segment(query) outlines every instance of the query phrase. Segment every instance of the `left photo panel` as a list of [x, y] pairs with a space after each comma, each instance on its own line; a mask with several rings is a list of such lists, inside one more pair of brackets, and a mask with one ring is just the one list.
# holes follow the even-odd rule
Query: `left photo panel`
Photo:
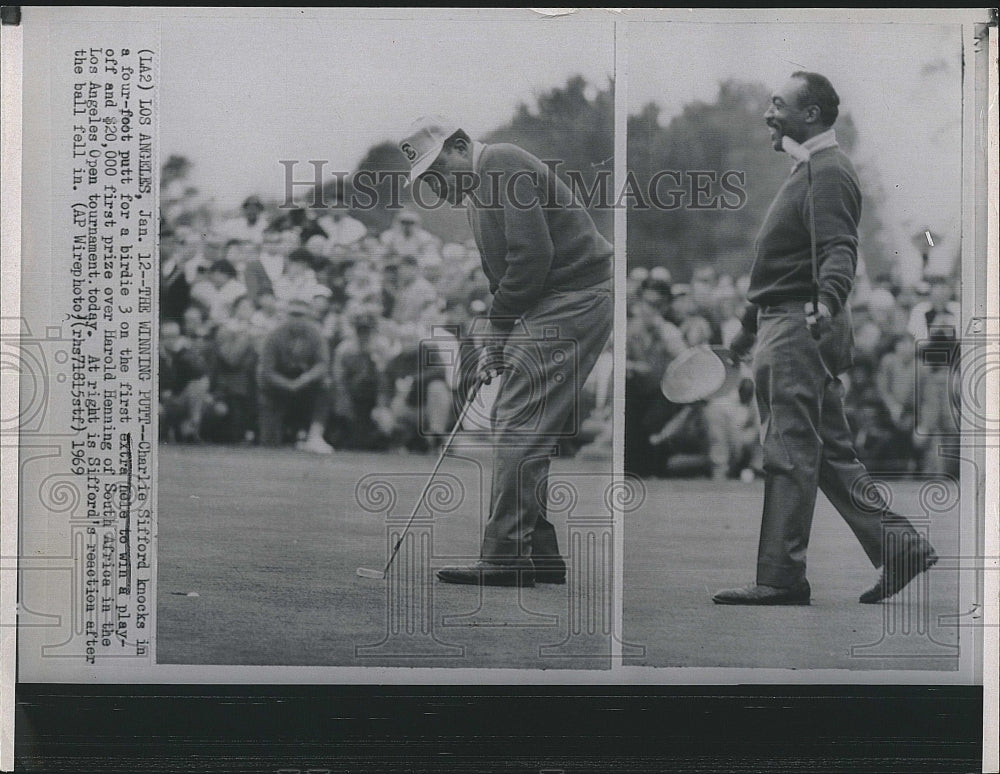
[[613, 467], [614, 217], [608, 199], [614, 173], [615, 29], [605, 14], [545, 19], [527, 11], [206, 11], [25, 8], [23, 250], [20, 315], [4, 322], [4, 342], [20, 363], [19, 464], [19, 681], [406, 681], [413, 669], [605, 670], [612, 668], [617, 625], [615, 515], [623, 483]]

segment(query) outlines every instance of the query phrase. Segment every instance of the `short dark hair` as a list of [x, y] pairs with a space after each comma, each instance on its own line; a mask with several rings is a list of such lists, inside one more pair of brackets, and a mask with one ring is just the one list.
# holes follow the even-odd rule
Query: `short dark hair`
[[822, 124], [826, 127], [832, 126], [838, 117], [840, 100], [838, 95], [831, 83], [825, 76], [817, 73], [805, 71], [797, 71], [792, 74], [792, 78], [802, 79], [806, 85], [799, 94], [799, 107], [805, 107], [814, 103], [820, 110]]

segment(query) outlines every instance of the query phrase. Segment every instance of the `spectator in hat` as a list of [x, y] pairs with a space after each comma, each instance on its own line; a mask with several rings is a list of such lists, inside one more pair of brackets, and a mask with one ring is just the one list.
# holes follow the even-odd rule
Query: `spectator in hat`
[[253, 195], [246, 198], [242, 203], [240, 216], [224, 221], [218, 229], [223, 238], [227, 240], [234, 239], [253, 243], [258, 245], [262, 243], [264, 230], [266, 225], [263, 215], [265, 208], [259, 197]]
[[380, 241], [389, 251], [399, 257], [410, 256], [419, 256], [429, 250], [439, 250], [441, 246], [441, 240], [427, 231], [421, 228], [419, 215], [411, 210], [405, 209], [396, 216], [392, 226], [381, 234]]
[[261, 445], [280, 446], [290, 432], [297, 434], [304, 426], [308, 427], [305, 438], [297, 448], [317, 454], [330, 454], [332, 449], [323, 438], [329, 409], [330, 361], [328, 346], [317, 323], [312, 318], [312, 310], [308, 300], [293, 297], [287, 304], [287, 319], [273, 330], [264, 341], [257, 371], [258, 405]]
[[247, 294], [247, 287], [236, 279], [237, 275], [236, 269], [229, 260], [223, 258], [216, 261], [209, 267], [206, 278], [198, 281], [192, 288], [191, 293], [192, 298], [206, 309], [209, 321], [214, 325], [218, 325], [229, 317], [234, 303], [237, 299]]

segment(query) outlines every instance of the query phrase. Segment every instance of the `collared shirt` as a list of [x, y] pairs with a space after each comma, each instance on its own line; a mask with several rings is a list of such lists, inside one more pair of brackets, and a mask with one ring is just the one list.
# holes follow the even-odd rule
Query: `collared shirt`
[[[810, 155], [822, 150], [839, 147], [834, 130], [831, 126], [831, 128], [809, 139], [802, 143], [803, 148], [809, 151]], [[802, 161], [793, 161], [792, 170], [793, 173], [800, 165]]]

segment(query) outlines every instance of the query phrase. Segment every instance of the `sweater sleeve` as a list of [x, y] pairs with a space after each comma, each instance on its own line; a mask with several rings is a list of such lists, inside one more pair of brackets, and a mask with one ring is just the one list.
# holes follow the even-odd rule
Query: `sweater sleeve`
[[539, 197], [539, 189], [544, 183], [533, 170], [513, 170], [505, 177], [505, 193], [502, 197], [506, 246], [506, 268], [498, 283], [490, 313], [490, 320], [498, 329], [509, 330], [512, 326], [511, 320], [503, 318], [517, 317], [526, 311], [542, 294], [555, 252]]
[[[857, 182], [847, 169], [838, 163], [814, 168], [813, 189], [818, 264], [819, 298], [835, 315], [841, 311], [853, 286], [857, 263], [858, 227], [861, 211], [861, 196]], [[805, 200], [803, 214], [807, 228], [809, 224], [808, 198]]]

